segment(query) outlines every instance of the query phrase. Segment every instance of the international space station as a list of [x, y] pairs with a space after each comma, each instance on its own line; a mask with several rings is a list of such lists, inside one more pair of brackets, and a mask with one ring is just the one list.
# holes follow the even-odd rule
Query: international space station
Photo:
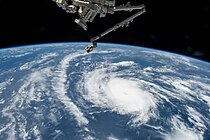
[[111, 32], [116, 30], [119, 28], [124, 27], [128, 27], [131, 22], [137, 17], [141, 15], [145, 12], [146, 12], [145, 7], [143, 4], [139, 5], [130, 5], [130, 1], [126, 4], [115, 6], [115, 0], [71, 0], [71, 2], [70, 2], [67, 0], [52, 0], [56, 2], [59, 7], [60, 7], [68, 13], [74, 13], [78, 12], [78, 13], [80, 17], [79, 18], [74, 20], [75, 24], [76, 23], [85, 30], [87, 30], [88, 26], [87, 27], [87, 22], [93, 22], [93, 21], [98, 13], [101, 16], [99, 17], [104, 17], [108, 14], [114, 14], [114, 12], [123, 11], [128, 11], [130, 12], [134, 10], [139, 10], [139, 11], [126, 19], [118, 23], [117, 24], [98, 35], [90, 39], [90, 40], [92, 44], [85, 47], [86, 52], [91, 52], [96, 46], [97, 48], [97, 40]]

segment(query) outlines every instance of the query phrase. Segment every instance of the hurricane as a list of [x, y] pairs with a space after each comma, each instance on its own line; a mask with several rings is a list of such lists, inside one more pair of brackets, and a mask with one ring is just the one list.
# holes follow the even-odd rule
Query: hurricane
[[87, 53], [83, 50], [86, 43], [79, 43], [62, 43], [42, 44], [4, 49], [0, 49], [0, 139], [17, 140], [27, 140], [31, 139], [40, 140], [45, 140], [49, 139], [58, 140], [67, 140], [71, 139], [80, 140], [135, 140], [139, 139], [188, 140], [206, 140], [210, 138], [210, 63], [183, 56], [162, 51], [126, 45], [102, 43], [91, 53]]

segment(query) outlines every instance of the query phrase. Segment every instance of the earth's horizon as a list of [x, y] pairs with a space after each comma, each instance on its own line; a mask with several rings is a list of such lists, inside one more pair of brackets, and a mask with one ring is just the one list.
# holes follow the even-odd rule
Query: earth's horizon
[[[98, 47], [96, 48], [94, 48], [94, 50], [100, 47], [100, 45], [112, 45], [110, 44], [115, 45], [119, 45], [133, 47], [142, 48], [150, 50], [154, 50], [167, 53], [172, 53], [170, 54], [186, 57], [192, 59], [193, 59], [207, 63], [210, 63], [209, 61], [201, 59], [191, 56], [189, 56], [187, 55], [174, 52], [160, 49], [145, 47], [147, 46], [140, 46], [132, 44], [123, 44], [112, 42], [108, 43], [110, 42], [101, 42], [97, 43], [98, 45]], [[43, 43], [27, 44], [15, 46], [13, 46], [15, 45], [1, 48], [0, 49], [1, 50], [16, 48], [32, 47], [34, 47], [42, 45], [46, 46], [44, 45], [57, 44], [82, 44], [84, 45], [84, 49], [87, 45], [91, 45], [91, 43], [89, 42], [83, 42], [77, 41], [79, 42], [55, 42]], [[85, 53], [85, 48], [84, 51]]]
[[110, 43], [99, 43], [97, 48], [89, 54], [85, 52], [84, 47], [91, 43], [73, 42], [58, 43], [49, 43], [20, 46], [0, 49], [0, 135], [0, 139], [17, 140], [21, 139], [26, 140], [30, 139], [45, 140], [49, 139], [60, 140], [78, 139], [85, 140], [136, 140], [140, 139], [145, 140], [153, 139], [162, 140], [206, 140], [210, 139], [210, 63], [193, 58], [173, 53], [131, 45], [127, 45]]

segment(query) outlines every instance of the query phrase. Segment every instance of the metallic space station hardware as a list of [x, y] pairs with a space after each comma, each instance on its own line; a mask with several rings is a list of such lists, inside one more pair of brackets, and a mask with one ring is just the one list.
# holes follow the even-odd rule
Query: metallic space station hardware
[[75, 19], [75, 22], [85, 30], [87, 30], [88, 26], [87, 27], [87, 22], [93, 22], [93, 21], [97, 14], [100, 14], [100, 17], [104, 17], [108, 14], [114, 14], [114, 12], [121, 11], [126, 11], [139, 10], [139, 12], [138, 12], [126, 19], [121, 22], [118, 23], [114, 26], [103, 32], [97, 36], [90, 39], [90, 40], [92, 43], [92, 45], [88, 45], [85, 49], [88, 53], [92, 51], [94, 49], [93, 48], [97, 47], [97, 40], [111, 32], [116, 30], [121, 27], [128, 27], [131, 22], [137, 17], [141, 15], [145, 12], [146, 12], [145, 7], [143, 4], [139, 5], [130, 5], [130, 2], [124, 5], [124, 4], [119, 6], [115, 6], [115, 0], [71, 0], [70, 4], [68, 4], [68, 0], [52, 0], [56, 2], [59, 7], [60, 7], [68, 13], [74, 13], [79, 12], [77, 13], [81, 16], [80, 17], [79, 19]]

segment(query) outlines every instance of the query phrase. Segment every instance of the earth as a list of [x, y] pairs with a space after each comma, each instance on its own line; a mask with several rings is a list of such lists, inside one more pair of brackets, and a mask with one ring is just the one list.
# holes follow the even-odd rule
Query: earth
[[74, 43], [58, 43], [33, 45], [4, 49], [0, 49], [0, 140], [7, 140], [98, 140], [163, 140], [210, 140], [210, 63], [179, 55], [161, 51], [140, 47], [116, 44], [99, 43], [97, 48], [92, 52], [88, 54], [83, 50], [87, 43], [76, 42]]

